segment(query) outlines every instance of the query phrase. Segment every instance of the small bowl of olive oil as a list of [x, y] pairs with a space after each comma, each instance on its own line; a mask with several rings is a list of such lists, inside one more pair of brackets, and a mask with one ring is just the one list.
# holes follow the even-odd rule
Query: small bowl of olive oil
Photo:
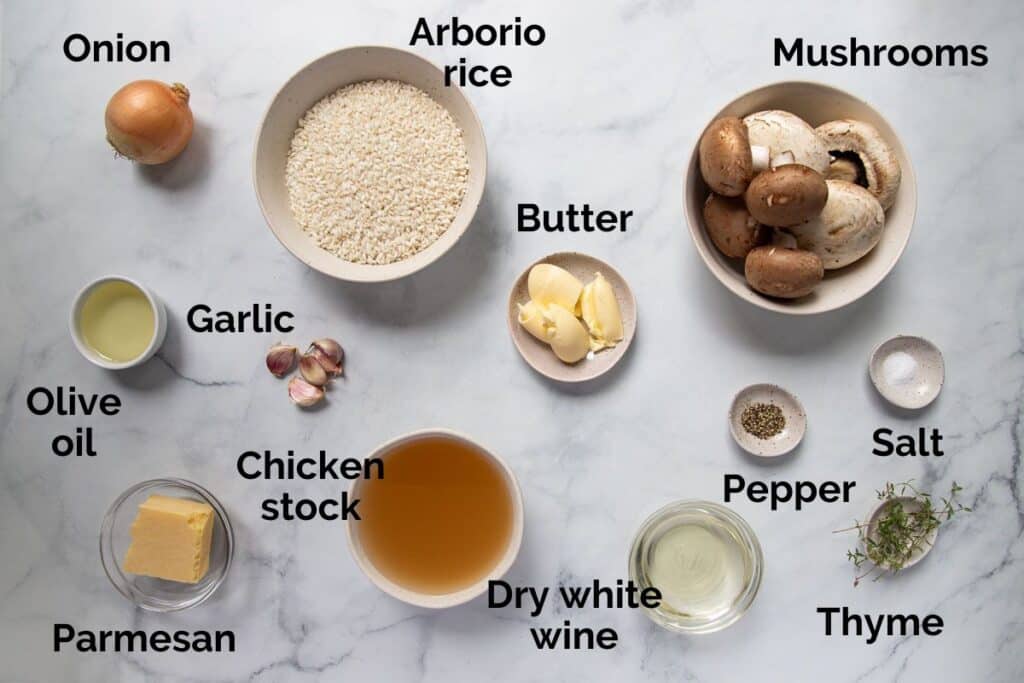
[[76, 296], [70, 315], [70, 330], [75, 346], [86, 359], [100, 367], [116, 370], [138, 366], [153, 356], [163, 343], [167, 326], [167, 316], [163, 304], [152, 292], [135, 280], [121, 276], [105, 276], [88, 283]]

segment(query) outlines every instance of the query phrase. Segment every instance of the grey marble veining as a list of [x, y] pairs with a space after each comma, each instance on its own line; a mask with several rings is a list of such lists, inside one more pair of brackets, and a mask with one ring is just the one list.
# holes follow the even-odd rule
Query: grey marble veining
[[[1022, 9], [1009, 1], [979, 4], [775, 2], [742, 7], [715, 2], [569, 3], [425, 2], [36, 3], [4, 1], [0, 91], [0, 200], [4, 224], [0, 401], [0, 681], [311, 681], [315, 680], [474, 681], [1017, 681], [1024, 678], [1024, 488], [1020, 469], [1024, 380], [1024, 253], [1018, 206], [1024, 178], [1020, 73]], [[723, 472], [764, 479], [857, 480], [853, 502], [777, 511], [743, 501], [733, 506], [756, 529], [766, 554], [765, 581], [749, 615], [724, 633], [687, 639], [664, 632], [634, 611], [547, 612], [535, 621], [521, 610], [488, 610], [482, 600], [442, 613], [411, 608], [382, 595], [357, 571], [338, 523], [261, 522], [258, 502], [283, 490], [321, 497], [337, 493], [335, 482], [245, 482], [235, 472], [235, 457], [250, 447], [362, 456], [387, 437], [429, 425], [464, 430], [505, 456], [520, 478], [526, 501], [525, 545], [508, 579], [537, 586], [624, 577], [631, 535], [648, 512], [678, 497], [721, 500]], [[275, 89], [300, 66], [330, 49], [361, 43], [406, 45], [420, 13], [432, 21], [503, 22], [517, 15], [547, 28], [541, 48], [416, 48], [429, 59], [510, 65], [512, 85], [469, 91], [484, 123], [491, 157], [488, 184], [477, 221], [449, 256], [417, 276], [377, 287], [338, 283], [307, 269], [282, 249], [263, 223], [250, 183], [251, 148], [258, 122]], [[841, 311], [808, 319], [783, 318], [743, 304], [713, 280], [693, 250], [682, 215], [682, 171], [705, 120], [735, 95], [764, 83], [793, 78], [825, 81], [869, 99], [900, 132], [920, 179], [918, 216], [908, 250], [891, 276], [869, 296]], [[230, 579], [209, 603], [184, 613], [158, 616], [135, 610], [107, 584], [95, 547], [101, 517], [113, 498], [136, 481], [170, 474], [210, 487], [229, 509], [239, 540]], [[609, 260], [632, 283], [641, 315], [635, 346], [616, 373], [583, 390], [546, 383], [519, 359], [505, 331], [505, 299], [520, 269], [547, 252], [575, 249]], [[844, 554], [853, 539], [831, 534], [868, 510], [877, 486], [911, 477], [937, 492], [958, 480], [975, 512], [944, 528], [930, 557], [902, 578], [855, 587]], [[297, 341], [328, 333], [346, 344], [349, 376], [322, 412], [296, 411], [262, 365], [272, 335], [205, 336], [187, 332], [183, 314], [196, 302], [236, 310], [258, 300], [295, 312]], [[114, 374], [95, 369], [75, 353], [65, 322], [73, 294], [86, 280], [112, 271], [140, 278], [166, 299], [172, 323], [161, 355], [137, 371]], [[105, 100], [124, 82], [143, 77], [183, 81], [191, 90], [198, 132], [182, 159], [146, 170], [113, 158], [102, 137]], [[770, 48], [775, 36], [821, 41], [988, 44], [990, 65], [975, 69], [774, 67]], [[744, 457], [729, 440], [724, 416], [733, 392], [753, 381], [779, 382], [799, 395], [810, 416], [807, 439], [793, 458], [769, 468]], [[947, 383], [937, 403], [918, 415], [888, 409], [869, 386], [865, 367], [873, 345], [898, 332], [926, 335], [946, 352]], [[85, 628], [234, 629], [240, 646], [235, 655], [52, 654], [51, 629], [57, 620]], [[24, 401], [32, 386], [59, 384], [121, 395], [125, 409], [116, 417], [91, 420], [101, 455], [89, 461], [60, 460], [48, 453], [49, 440], [81, 419], [31, 416]], [[630, 231], [614, 235], [517, 235], [513, 231], [517, 201], [559, 208], [570, 202], [637, 212]], [[816, 607], [828, 604], [866, 612], [939, 613], [947, 626], [940, 637], [862, 639], [826, 637]], [[70, 32], [108, 39], [117, 33], [172, 42], [171, 64], [70, 64], [59, 47]], [[564, 620], [617, 629], [621, 644], [612, 652], [537, 652], [527, 629]], [[871, 432], [880, 426], [942, 428], [948, 455], [940, 459], [883, 459], [871, 456]]]

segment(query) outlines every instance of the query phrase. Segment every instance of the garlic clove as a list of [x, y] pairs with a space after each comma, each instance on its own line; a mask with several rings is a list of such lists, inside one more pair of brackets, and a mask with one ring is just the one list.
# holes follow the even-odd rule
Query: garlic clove
[[309, 407], [316, 404], [324, 398], [324, 392], [322, 388], [311, 384], [299, 376], [295, 376], [290, 381], [288, 386], [289, 396], [293, 402], [301, 407]]
[[336, 365], [340, 366], [344, 357], [344, 352], [340, 344], [335, 340], [328, 338], [324, 338], [313, 341], [310, 347], [318, 349], [331, 361], [332, 365]]
[[293, 365], [298, 349], [294, 346], [279, 343], [271, 347], [266, 356], [266, 364], [269, 371], [278, 378], [282, 377], [289, 372]]
[[326, 370], [314, 356], [310, 354], [303, 354], [299, 360], [299, 369], [302, 376], [306, 381], [315, 386], [322, 387], [328, 382], [329, 378]]
[[340, 363], [335, 361], [325, 352], [319, 347], [314, 344], [310, 346], [306, 356], [310, 357], [316, 360], [329, 377], [334, 377], [342, 374], [343, 369]]

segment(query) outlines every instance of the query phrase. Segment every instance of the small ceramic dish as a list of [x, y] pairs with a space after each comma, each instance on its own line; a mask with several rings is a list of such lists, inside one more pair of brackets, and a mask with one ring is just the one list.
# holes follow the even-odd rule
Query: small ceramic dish
[[724, 116], [745, 116], [758, 111], [776, 109], [792, 112], [814, 126], [833, 120], [847, 118], [864, 121], [875, 127], [893, 150], [900, 164], [902, 179], [894, 204], [886, 213], [884, 230], [877, 246], [863, 258], [842, 269], [826, 271], [825, 278], [810, 295], [798, 299], [788, 300], [766, 297], [751, 289], [745, 280], [743, 260], [726, 258], [713, 244], [704, 226], [703, 207], [709, 193], [699, 170], [699, 134], [695, 142], [684, 181], [684, 206], [689, 229], [700, 256], [714, 276], [727, 288], [742, 299], [767, 310], [796, 315], [823, 313], [850, 304], [873, 290], [894, 267], [908, 243], [916, 212], [917, 198], [916, 177], [908, 154], [891, 125], [870, 105], [854, 95], [824, 84], [812, 82], [781, 82], [764, 86], [739, 96], [714, 115], [711, 121]]
[[[412, 432], [386, 442], [375, 449], [367, 458], [383, 458], [395, 448], [411, 441], [438, 437], [462, 442], [488, 457], [498, 465], [502, 471], [512, 499], [512, 532], [505, 552], [493, 569], [479, 581], [455, 592], [444, 594], [428, 594], [409, 589], [389, 579], [370, 560], [359, 537], [358, 524], [346, 520], [346, 532], [351, 553], [362, 572], [381, 590], [395, 598], [411, 605], [428, 608], [447, 608], [465, 603], [485, 593], [490, 581], [500, 579], [511, 568], [521, 547], [524, 523], [524, 509], [521, 489], [513, 471], [500, 457], [463, 434], [448, 429], [432, 428]], [[352, 499], [359, 499], [363, 479], [356, 479], [349, 492]]]
[[[167, 478], [144, 481], [133, 486], [119, 496], [110, 507], [103, 520], [99, 540], [101, 561], [108, 579], [121, 594], [142, 609], [157, 612], [173, 612], [196, 606], [207, 600], [223, 582], [233, 561], [234, 537], [229, 517], [220, 502], [207, 490], [195, 483], [183, 479]], [[191, 584], [126, 573], [121, 566], [131, 541], [130, 530], [140, 504], [154, 494], [197, 500], [208, 504], [214, 509], [214, 523], [208, 572], [197, 584]]]
[[876, 389], [890, 403], [906, 409], [920, 409], [932, 403], [940, 392], [944, 382], [944, 361], [942, 353], [932, 342], [920, 337], [899, 335], [884, 342], [873, 350], [869, 363], [869, 376]]
[[[801, 442], [806, 430], [806, 414], [800, 402], [794, 395], [774, 384], [753, 384], [737, 393], [732, 402], [729, 412], [729, 425], [731, 434], [738, 445], [752, 455], [763, 457], [774, 457], [783, 455], [793, 450]], [[761, 439], [747, 432], [742, 425], [742, 414], [747, 407], [757, 403], [773, 404], [781, 408], [785, 421], [785, 427], [777, 434], [767, 439]]]
[[[325, 55], [305, 66], [287, 81], [276, 94], [264, 116], [256, 139], [253, 162], [253, 180], [258, 201], [269, 227], [285, 248], [311, 268], [341, 280], [364, 282], [390, 281], [415, 273], [440, 258], [458, 241], [471, 223], [482, 197], [487, 169], [487, 152], [482, 125], [471, 102], [457, 86], [444, 87], [442, 70], [426, 59], [408, 51], [384, 46], [360, 46], [342, 49]], [[306, 234], [294, 219], [285, 180], [286, 161], [298, 120], [319, 100], [347, 85], [374, 79], [397, 80], [419, 88], [448, 110], [462, 131], [469, 161], [469, 174], [465, 197], [449, 228], [432, 244], [407, 259], [387, 265], [373, 265], [348, 262], [321, 248]]]
[[[921, 510], [921, 504], [917, 499], [905, 496], [901, 496], [891, 500], [881, 501], [874, 507], [868, 519], [868, 538], [877, 538], [877, 526], [883, 513], [889, 505], [901, 504], [905, 512], [912, 513]], [[917, 564], [930, 552], [936, 541], [938, 533], [938, 528], [934, 528], [928, 535], [914, 550], [912, 554], [900, 570], [904, 570]], [[888, 565], [881, 565], [880, 569], [891, 570]], [[864, 552], [867, 552], [865, 547]]]
[[[553, 380], [570, 383], [587, 381], [603, 375], [618, 363], [628, 350], [636, 331], [637, 321], [637, 310], [635, 298], [627, 282], [614, 268], [597, 258], [574, 252], [559, 252], [540, 259], [526, 268], [513, 285], [508, 302], [507, 321], [512, 340], [522, 357], [534, 370]], [[529, 301], [528, 278], [530, 270], [542, 262], [562, 267], [586, 285], [593, 279], [596, 272], [600, 272], [610, 283], [615, 293], [622, 318], [624, 337], [615, 347], [591, 353], [579, 362], [570, 365], [559, 360], [550, 347], [534, 337], [518, 323], [519, 305]]]
[[[168, 321], [166, 310], [162, 302], [153, 292], [136, 280], [118, 275], [109, 275], [91, 281], [80, 290], [75, 297], [70, 312], [69, 327], [73, 343], [82, 356], [94, 364], [105, 369], [118, 370], [136, 367], [146, 362], [158, 351], [165, 339]], [[154, 313], [155, 327], [151, 341], [141, 355], [129, 361], [117, 362], [104, 357], [91, 348], [84, 340], [81, 331], [79, 321], [83, 306], [91, 293], [100, 285], [113, 281], [124, 282], [138, 290], [146, 297]]]

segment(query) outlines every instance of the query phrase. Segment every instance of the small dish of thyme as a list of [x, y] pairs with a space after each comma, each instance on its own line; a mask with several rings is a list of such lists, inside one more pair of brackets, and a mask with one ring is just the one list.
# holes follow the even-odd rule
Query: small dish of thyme
[[858, 522], [853, 526], [833, 533], [857, 531], [861, 547], [847, 551], [847, 558], [858, 570], [853, 583], [856, 587], [862, 579], [871, 577], [876, 581], [888, 574], [895, 574], [917, 564], [930, 552], [937, 538], [939, 527], [960, 512], [970, 512], [971, 508], [961, 505], [956, 499], [962, 488], [954, 481], [948, 497], [941, 497], [938, 505], [933, 499], [932, 495], [921, 491], [910, 480], [899, 483], [887, 483], [883, 489], [876, 492], [879, 500], [866, 522]]

